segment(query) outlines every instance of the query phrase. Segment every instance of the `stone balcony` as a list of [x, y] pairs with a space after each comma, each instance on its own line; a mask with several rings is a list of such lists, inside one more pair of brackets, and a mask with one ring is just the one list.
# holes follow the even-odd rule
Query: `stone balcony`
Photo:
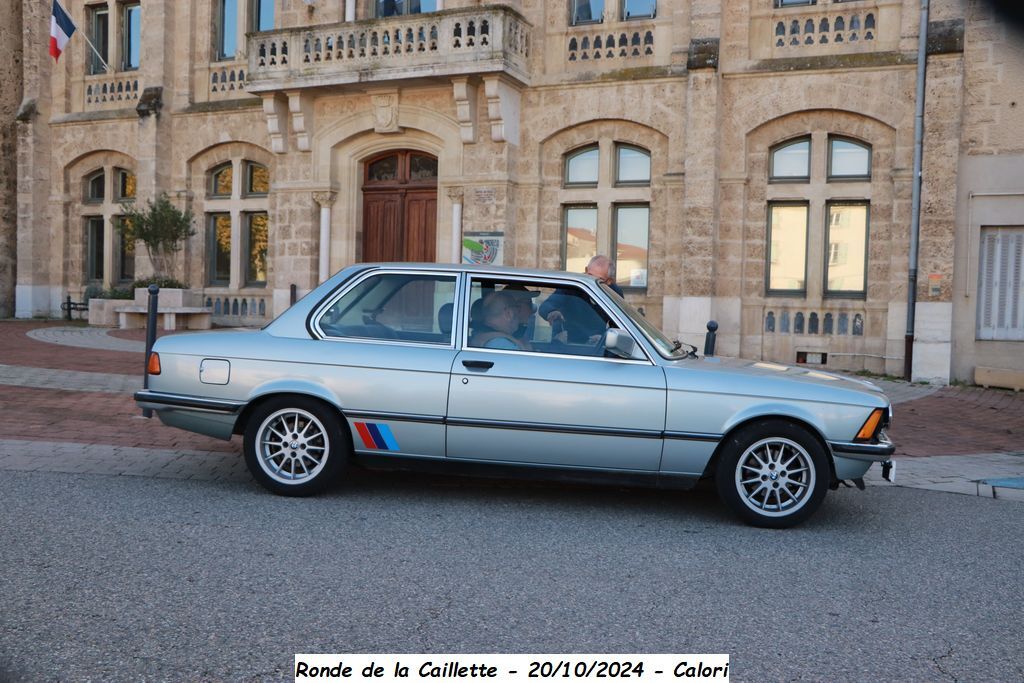
[[750, 52], [753, 59], [769, 59], [813, 57], [894, 51], [898, 49], [901, 27], [902, 0], [860, 0], [856, 2], [833, 0], [822, 0], [816, 4], [785, 7], [775, 7], [775, 3], [765, 3], [751, 15]]
[[248, 91], [254, 93], [397, 81], [441, 77], [505, 75], [523, 84], [529, 85], [530, 25], [517, 11], [502, 5], [462, 8], [431, 13], [271, 31], [251, 34], [248, 39]]

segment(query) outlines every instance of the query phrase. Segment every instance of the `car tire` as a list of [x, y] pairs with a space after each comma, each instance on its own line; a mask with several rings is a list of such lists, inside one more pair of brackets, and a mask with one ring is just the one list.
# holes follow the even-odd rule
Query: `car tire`
[[259, 484], [276, 494], [288, 496], [308, 496], [318, 493], [338, 478], [347, 465], [351, 451], [351, 439], [341, 425], [341, 415], [337, 410], [313, 399], [296, 396], [289, 396], [270, 399], [256, 408], [247, 422], [244, 435], [243, 450], [248, 469]]
[[751, 525], [768, 528], [786, 528], [799, 524], [813, 514], [823, 501], [829, 486], [831, 475], [827, 453], [818, 439], [806, 428], [788, 421], [772, 419], [759, 421], [743, 427], [726, 438], [715, 473], [715, 482], [720, 498], [735, 514]]

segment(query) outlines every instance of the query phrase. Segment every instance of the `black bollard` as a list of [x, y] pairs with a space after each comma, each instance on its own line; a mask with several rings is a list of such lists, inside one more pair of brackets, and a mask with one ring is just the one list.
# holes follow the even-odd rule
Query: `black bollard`
[[69, 294], [66, 298], [66, 320], [71, 321], [72, 319], [72, 300]]
[[297, 289], [297, 284], [290, 284], [290, 305], [294, 305], [298, 300]]
[[[149, 361], [152, 350], [156, 340], [158, 301], [159, 287], [155, 284], [151, 284], [148, 288], [148, 299], [147, 322], [144, 377], [144, 389], [148, 389]], [[144, 409], [143, 412], [144, 417], [149, 418], [153, 415], [151, 409]]]
[[712, 320], [707, 323], [707, 331], [705, 340], [704, 353], [705, 357], [711, 357], [715, 355], [716, 336], [716, 332], [718, 328], [718, 323]]

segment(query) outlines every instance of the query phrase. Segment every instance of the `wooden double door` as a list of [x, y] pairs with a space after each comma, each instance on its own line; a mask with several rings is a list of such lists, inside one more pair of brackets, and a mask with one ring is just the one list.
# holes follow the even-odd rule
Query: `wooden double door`
[[436, 257], [437, 175], [438, 166], [436, 157], [415, 150], [393, 150], [369, 159], [364, 165], [363, 189], [363, 221], [362, 260], [366, 262], [395, 261], [434, 262]]

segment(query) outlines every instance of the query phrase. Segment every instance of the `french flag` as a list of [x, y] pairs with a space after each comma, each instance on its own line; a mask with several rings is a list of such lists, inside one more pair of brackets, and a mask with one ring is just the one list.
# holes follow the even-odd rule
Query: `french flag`
[[53, 0], [52, 8], [50, 34], [49, 53], [57, 60], [58, 60], [70, 38], [76, 30], [76, 27], [66, 12], [57, 0]]

